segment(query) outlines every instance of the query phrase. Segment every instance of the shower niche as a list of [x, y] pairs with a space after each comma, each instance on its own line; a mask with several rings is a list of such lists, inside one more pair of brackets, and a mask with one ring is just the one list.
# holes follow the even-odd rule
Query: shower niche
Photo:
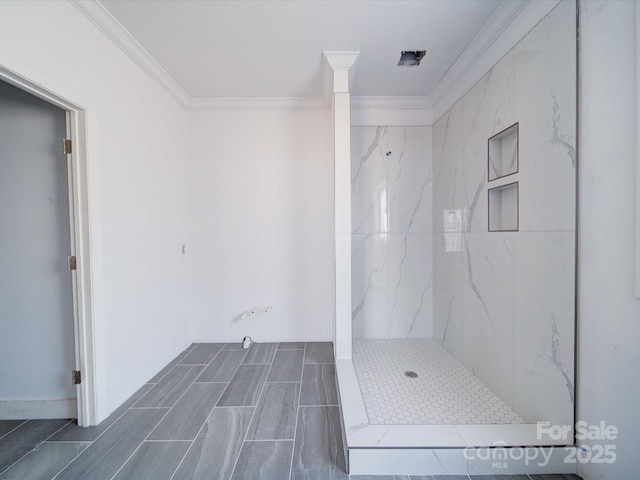
[[517, 173], [519, 166], [519, 147], [518, 143], [519, 135], [519, 124], [516, 123], [488, 139], [488, 180], [491, 181]]
[[513, 232], [518, 231], [518, 218], [519, 216], [518, 207], [519, 185], [517, 181], [503, 186], [492, 188], [488, 190], [488, 212], [489, 224], [488, 226], [489, 232]]

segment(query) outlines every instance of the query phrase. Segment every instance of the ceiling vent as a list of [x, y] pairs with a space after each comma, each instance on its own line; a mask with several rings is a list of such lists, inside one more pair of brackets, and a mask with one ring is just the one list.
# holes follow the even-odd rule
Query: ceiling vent
[[402, 51], [400, 59], [397, 65], [400, 66], [418, 66], [425, 55], [427, 50], [422, 50], [420, 51]]

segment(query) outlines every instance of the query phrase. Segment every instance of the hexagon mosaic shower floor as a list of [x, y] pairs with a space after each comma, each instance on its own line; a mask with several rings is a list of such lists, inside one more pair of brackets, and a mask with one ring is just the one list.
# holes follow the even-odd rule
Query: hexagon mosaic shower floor
[[[435, 340], [429, 339], [354, 339], [353, 363], [363, 397], [370, 424], [481, 424], [524, 423], [521, 418], [472, 374]], [[405, 375], [406, 371], [418, 373], [415, 379]]]

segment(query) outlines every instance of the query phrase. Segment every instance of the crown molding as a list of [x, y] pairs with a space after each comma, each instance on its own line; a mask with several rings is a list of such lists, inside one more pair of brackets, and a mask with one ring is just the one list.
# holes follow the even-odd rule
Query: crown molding
[[[431, 103], [428, 97], [397, 97], [387, 96], [385, 97], [351, 97], [352, 114], [356, 125], [431, 125], [433, 117]], [[233, 98], [225, 97], [217, 98], [192, 98], [185, 107], [187, 111], [289, 111], [312, 110], [326, 110], [330, 107], [323, 97], [239, 97]]]
[[157, 82], [185, 109], [188, 105], [191, 98], [166, 71], [99, 1], [75, 0], [68, 0], [73, 5], [93, 23], [116, 45], [144, 71]]
[[329, 107], [324, 98], [320, 97], [218, 97], [214, 98], [191, 98], [185, 108], [189, 111], [228, 111], [232, 110], [241, 111], [264, 111], [327, 110]]
[[423, 96], [388, 96], [370, 97], [366, 96], [358, 97], [353, 96], [351, 100], [351, 126], [431, 126], [433, 122], [433, 113], [430, 98]]
[[351, 96], [351, 103], [352, 109], [359, 110], [369, 109], [388, 110], [431, 110], [432, 108], [430, 97], [422, 96]]
[[503, 2], [499, 8], [454, 63], [431, 93], [430, 97], [433, 104], [434, 120], [438, 119], [448, 110], [537, 24], [562, 0], [512, 0]]

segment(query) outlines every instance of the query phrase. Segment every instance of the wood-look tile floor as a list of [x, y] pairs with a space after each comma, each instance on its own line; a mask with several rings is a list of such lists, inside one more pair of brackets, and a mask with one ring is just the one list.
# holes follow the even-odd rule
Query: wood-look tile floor
[[[240, 344], [194, 344], [176, 358], [97, 427], [80, 428], [74, 421], [55, 420], [0, 421], [0, 480], [110, 480], [137, 479], [161, 480], [214, 479], [251, 480], [346, 479], [333, 351], [330, 343], [314, 342], [254, 344], [250, 350], [242, 350]], [[430, 477], [384, 476], [350, 476], [362, 480], [454, 480], [474, 478], [465, 476]], [[572, 480], [580, 478], [572, 475], [517, 475], [494, 477], [505, 480]]]

